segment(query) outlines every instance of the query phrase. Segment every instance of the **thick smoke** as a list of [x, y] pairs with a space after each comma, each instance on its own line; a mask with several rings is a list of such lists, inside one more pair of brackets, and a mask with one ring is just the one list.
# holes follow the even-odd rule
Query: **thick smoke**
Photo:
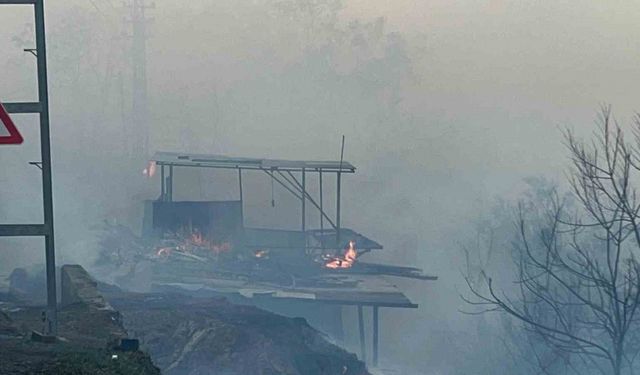
[[[401, 264], [416, 264], [441, 278], [431, 283], [397, 281], [421, 307], [414, 311], [382, 310], [382, 361], [434, 374], [494, 373], [503, 352], [491, 328], [500, 324], [495, 318], [460, 315], [463, 259], [460, 247], [474, 231], [473, 222], [492, 208], [495, 198], [513, 199], [525, 188], [524, 177], [541, 174], [560, 181], [566, 161], [558, 126], [570, 126], [580, 133], [590, 132], [599, 103], [611, 102], [618, 113], [629, 116], [634, 108], [635, 79], [640, 72], [635, 44], [640, 33], [638, 8], [630, 1], [613, 5], [594, 1], [577, 5], [567, 3], [449, 2], [325, 0], [200, 1], [181, 2], [157, 1], [150, 15], [147, 63], [149, 102], [149, 151], [168, 150], [278, 158], [339, 159], [341, 135], [346, 137], [345, 159], [359, 167], [355, 176], [345, 176], [343, 223], [386, 245], [376, 259]], [[143, 179], [144, 158], [139, 145], [131, 143], [138, 131], [131, 112], [131, 79], [130, 18], [116, 2], [72, 1], [47, 3], [47, 18], [58, 261], [90, 264], [95, 257], [95, 229], [105, 220], [140, 227], [143, 200], [158, 196], [158, 182]], [[39, 159], [37, 119], [23, 115], [16, 117], [26, 140], [24, 146], [0, 148], [0, 222], [40, 222], [40, 172], [26, 162]], [[22, 49], [34, 46], [31, 14], [26, 7], [1, 8], [0, 17], [0, 101], [35, 100], [35, 59]], [[255, 209], [254, 225], [296, 226], [296, 206], [286, 202], [286, 192], [275, 189], [276, 208], [270, 207], [271, 185], [263, 175], [247, 177], [248, 210]], [[176, 186], [178, 197], [233, 199], [233, 175], [183, 172], [188, 184]], [[0, 244], [0, 276], [15, 267], [43, 262], [41, 240], [1, 239]]]

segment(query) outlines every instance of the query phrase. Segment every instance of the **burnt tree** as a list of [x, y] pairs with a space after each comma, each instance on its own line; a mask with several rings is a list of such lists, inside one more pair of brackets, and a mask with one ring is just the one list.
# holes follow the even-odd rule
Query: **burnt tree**
[[[520, 203], [517, 212], [517, 237], [514, 243], [516, 286], [507, 292], [504, 287], [498, 287], [488, 272], [482, 272], [483, 284], [466, 279], [473, 297], [465, 300], [472, 305], [484, 307], [483, 311], [500, 311], [522, 322], [525, 329], [537, 335], [543, 343], [557, 352], [563, 353], [571, 368], [577, 373], [598, 372], [604, 374], [634, 373], [634, 364], [639, 348], [640, 265], [637, 258], [640, 247], [640, 198], [635, 187], [640, 175], [640, 116], [636, 116], [634, 124], [635, 138], [632, 142], [625, 138], [621, 126], [612, 118], [610, 108], [606, 107], [601, 110], [599, 129], [593, 141], [588, 143], [580, 140], [570, 130], [565, 133], [566, 144], [573, 165], [569, 175], [570, 191], [565, 197], [552, 190], [547, 199], [537, 201], [535, 208]], [[530, 216], [538, 214], [538, 220], [531, 220]]]

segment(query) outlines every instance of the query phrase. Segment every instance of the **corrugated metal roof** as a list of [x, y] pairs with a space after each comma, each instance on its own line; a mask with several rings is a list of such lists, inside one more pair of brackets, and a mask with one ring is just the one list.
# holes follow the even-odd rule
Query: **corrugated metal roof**
[[280, 170], [299, 171], [303, 169], [312, 172], [321, 170], [325, 172], [331, 172], [354, 173], [356, 168], [350, 163], [346, 161], [322, 161], [267, 159], [261, 158], [233, 157], [222, 155], [195, 154], [171, 152], [156, 152], [151, 160], [161, 165], [187, 166], [194, 167], [249, 169]]

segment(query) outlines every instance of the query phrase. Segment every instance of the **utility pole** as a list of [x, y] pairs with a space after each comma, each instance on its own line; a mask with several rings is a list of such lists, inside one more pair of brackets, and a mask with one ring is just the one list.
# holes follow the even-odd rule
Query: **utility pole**
[[132, 0], [128, 6], [132, 26], [131, 41], [132, 85], [132, 114], [133, 130], [132, 139], [133, 143], [129, 149], [133, 156], [145, 159], [149, 156], [149, 131], [147, 77], [146, 56], [146, 46], [148, 37], [148, 24], [150, 20], [147, 17], [147, 10], [154, 8], [155, 4], [145, 5], [145, 0]]

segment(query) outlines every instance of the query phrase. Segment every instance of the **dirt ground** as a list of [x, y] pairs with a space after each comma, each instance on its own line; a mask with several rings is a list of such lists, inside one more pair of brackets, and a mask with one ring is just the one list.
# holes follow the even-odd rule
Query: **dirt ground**
[[159, 369], [155, 367], [147, 354], [139, 351], [123, 352], [111, 348], [118, 338], [127, 336], [119, 320], [117, 311], [97, 310], [81, 306], [76, 306], [64, 309], [59, 312], [59, 330], [61, 334], [56, 343], [42, 343], [31, 340], [31, 330], [42, 331], [42, 307], [26, 306], [4, 301], [0, 306], [4, 312], [0, 313], [0, 374], [97, 374], [102, 375], [129, 374], [160, 375]]
[[110, 303], [122, 313], [124, 326], [140, 340], [142, 349], [149, 353], [163, 373], [169, 375], [203, 375], [207, 374], [238, 375], [242, 374], [263, 375], [370, 375], [364, 363], [353, 354], [329, 342], [322, 334], [311, 327], [304, 319], [284, 317], [250, 306], [232, 304], [224, 299], [199, 298], [178, 294], [132, 294], [109, 298]]
[[[364, 363], [354, 355], [333, 344], [320, 332], [312, 328], [304, 319], [283, 317], [252, 306], [233, 304], [224, 299], [205, 298], [174, 293], [130, 293], [106, 284], [96, 285], [82, 269], [74, 281], [78, 289], [93, 288], [101, 300], [96, 303], [95, 298], [60, 308], [58, 315], [59, 336], [55, 343], [43, 343], [32, 340], [32, 332], [43, 330], [42, 314], [44, 307], [31, 305], [23, 300], [0, 293], [0, 374], [92, 374], [107, 375], [116, 374], [225, 375], [370, 375]], [[127, 352], [116, 349], [122, 338], [134, 338], [140, 341], [140, 350]]]

